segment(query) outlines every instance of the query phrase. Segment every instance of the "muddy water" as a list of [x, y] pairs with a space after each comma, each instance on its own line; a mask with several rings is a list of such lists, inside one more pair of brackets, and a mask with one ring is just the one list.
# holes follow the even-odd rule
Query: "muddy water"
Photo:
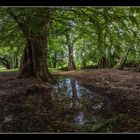
[[37, 93], [32, 93], [28, 95], [21, 97], [12, 97], [0, 103], [0, 131], [3, 132], [112, 132], [112, 129], [115, 122], [119, 117], [109, 112], [111, 108], [111, 103], [108, 99], [101, 96], [96, 93], [90, 91], [79, 84], [77, 80], [70, 78], [62, 77], [57, 80], [57, 82], [52, 89], [45, 92]]

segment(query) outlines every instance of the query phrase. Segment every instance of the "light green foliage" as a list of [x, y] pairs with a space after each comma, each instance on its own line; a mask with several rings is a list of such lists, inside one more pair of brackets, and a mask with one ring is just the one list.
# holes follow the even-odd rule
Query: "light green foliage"
[[[22, 33], [21, 33], [13, 19], [7, 14], [6, 9], [1, 8], [0, 11], [1, 20], [0, 23], [0, 56], [1, 58], [5, 58], [10, 65], [11, 67], [9, 68], [12, 68], [16, 67], [15, 64], [15, 58], [16, 58], [18, 62], [17, 63], [19, 64], [21, 56], [21, 54], [24, 48], [25, 44], [25, 43]], [[0, 64], [4, 66], [3, 63], [2, 64], [0, 60]]]
[[[59, 7], [55, 8], [53, 7], [51, 8], [0, 8], [0, 15], [1, 19], [0, 22], [0, 56], [10, 60], [14, 61], [14, 56], [18, 56], [19, 61], [26, 43], [24, 36], [15, 22], [9, 14], [9, 10], [17, 14], [16, 15], [20, 16], [20, 20], [24, 25], [24, 21], [29, 21], [26, 23], [30, 24], [30, 29], [32, 33], [36, 33], [39, 37], [40, 35], [45, 34], [49, 36], [48, 43], [49, 51], [48, 61], [49, 67], [66, 67], [68, 62], [68, 51], [67, 44], [65, 36], [67, 31], [70, 37], [70, 42], [73, 46], [74, 52], [73, 54], [75, 62], [78, 68], [84, 65], [95, 65], [104, 57], [110, 61], [112, 67], [114, 67], [120, 58], [128, 48], [129, 52], [125, 63], [131, 63], [136, 64], [140, 59], [139, 55], [140, 55], [139, 39], [140, 35], [140, 12], [139, 8], [129, 7], [97, 7], [99, 8], [91, 7]], [[42, 20], [45, 19], [44, 17], [48, 16], [49, 11], [50, 20], [49, 31], [45, 31], [42, 26], [37, 26], [40, 28], [36, 28], [36, 25], [40, 25]], [[26, 19], [24, 18], [26, 14]], [[32, 23], [35, 22], [36, 24]]]
[[[78, 38], [74, 44], [74, 56], [77, 66], [82, 66], [84, 62], [87, 65], [92, 65], [97, 64], [102, 57], [109, 59], [112, 66], [113, 67], [126, 50], [128, 48], [130, 48], [130, 52], [128, 55], [126, 63], [131, 62], [136, 63], [137, 60], [139, 60], [139, 46], [139, 39], [138, 41], [139, 35], [139, 9], [127, 7], [121, 7], [99, 8], [87, 7], [85, 8], [81, 8], [57, 9], [56, 17], [59, 17], [59, 20], [54, 20], [53, 25], [53, 29], [55, 32], [51, 38], [52, 42], [56, 44], [57, 48], [61, 49], [61, 51], [65, 49], [65, 39], [64, 41], [65, 30], [68, 21], [72, 23], [69, 32], [74, 40], [77, 36]], [[50, 45], [50, 48], [54, 48], [54, 45]], [[56, 49], [54, 50], [59, 53], [60, 50]], [[62, 52], [66, 55], [66, 50]], [[66, 56], [62, 59], [67, 60]], [[57, 41], [56, 41], [52, 38], [57, 38]], [[59, 40], [60, 44], [57, 43]]]

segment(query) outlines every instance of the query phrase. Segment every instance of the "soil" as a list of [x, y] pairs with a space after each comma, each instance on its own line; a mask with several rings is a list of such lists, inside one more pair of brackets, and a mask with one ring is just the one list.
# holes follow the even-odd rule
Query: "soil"
[[51, 84], [47, 83], [43, 83], [32, 77], [30, 78], [18, 79], [17, 76], [17, 72], [1, 72], [0, 75], [0, 98], [4, 96], [6, 97], [4, 98], [12, 96], [19, 96], [17, 95], [21, 96], [22, 94], [22, 96], [26, 94], [31, 91], [32, 92], [37, 91], [35, 92], [42, 90], [47, 90], [51, 88]]
[[[72, 71], [62, 72], [55, 74], [56, 77], [63, 76], [73, 77], [79, 81], [81, 85], [87, 88], [91, 91], [95, 92], [110, 99], [112, 103], [110, 113], [119, 115], [123, 113], [123, 117], [119, 121], [112, 125], [113, 129], [111, 130], [114, 132], [140, 132], [140, 77], [140, 73], [135, 73], [130, 71], [126, 71], [111, 69], [99, 69], [97, 70], [88, 70]], [[49, 102], [49, 96], [47, 97], [43, 95], [40, 96], [36, 95], [38, 100], [32, 96], [29, 97], [28, 95], [37, 93], [41, 91], [47, 91], [52, 88], [52, 85], [48, 83], [43, 84], [39, 81], [33, 78], [18, 79], [16, 78], [17, 72], [10, 72], [6, 73], [0, 73], [0, 115], [1, 113], [0, 119], [0, 123], [6, 121], [4, 118], [11, 111], [12, 113], [15, 112], [23, 119], [28, 111], [28, 117], [30, 113], [29, 119], [35, 119], [33, 124], [31, 124], [33, 129], [27, 131], [30, 132], [45, 132], [49, 129], [51, 132], [51, 127], [57, 123], [50, 124], [46, 131], [46, 127], [44, 122], [40, 122], [39, 126], [42, 126], [42, 128], [38, 129], [40, 127], [37, 126], [36, 119], [39, 119], [33, 117], [34, 112], [41, 114], [39, 117], [42, 115], [45, 122], [50, 123], [49, 121], [55, 117], [51, 112], [48, 120], [45, 120], [47, 114], [43, 113], [39, 113], [41, 109], [40, 104], [44, 106], [45, 102]], [[2, 132], [15, 132], [17, 129], [21, 132], [28, 132], [24, 130], [26, 123], [25, 124], [18, 122], [18, 125], [16, 125], [16, 128], [10, 128], [9, 123], [2, 127], [1, 125], [0, 130]], [[55, 108], [50, 102], [50, 106], [45, 107], [47, 108]], [[22, 109], [27, 110], [22, 115]], [[40, 106], [37, 111], [36, 106]], [[67, 127], [66, 129], [67, 133], [69, 131]], [[7, 120], [11, 117], [8, 115]], [[106, 111], [104, 114], [108, 114]], [[98, 130], [99, 133], [102, 130]], [[61, 116], [57, 116], [58, 118]], [[22, 125], [22, 130], [21, 128]]]
[[[140, 73], [137, 73], [125, 70], [126, 71], [121, 70], [111, 69], [99, 69], [97, 70], [87, 70], [73, 71], [61, 72], [60, 75], [62, 75], [76, 78], [80, 83], [82, 85], [92, 91], [109, 98], [112, 102], [112, 110], [116, 112], [121, 114], [125, 114], [125, 116], [121, 121], [116, 124], [114, 131], [120, 132], [124, 131], [129, 132], [140, 132], [140, 83]], [[121, 125], [125, 129], [120, 128]]]
[[140, 73], [130, 72], [132, 71], [126, 71], [111, 69], [99, 69], [101, 70], [97, 70], [91, 71], [93, 70], [83, 71], [75, 71], [63, 72], [59, 75], [63, 75], [76, 78], [81, 84], [89, 89], [99, 93], [105, 96], [107, 96], [116, 102], [116, 105], [118, 105], [118, 111], [123, 111], [121, 110], [127, 111], [131, 114], [132, 112], [132, 115], [140, 115]]

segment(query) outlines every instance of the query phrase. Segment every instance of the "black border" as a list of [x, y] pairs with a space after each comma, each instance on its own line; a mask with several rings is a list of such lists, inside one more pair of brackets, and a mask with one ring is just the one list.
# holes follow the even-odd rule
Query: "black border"
[[[39, 6], [43, 6], [41, 7], [48, 6], [140, 6], [138, 2], [140, 0], [8, 0], [0, 0], [0, 6], [28, 6], [26, 7], [34, 6], [38, 7]], [[93, 134], [95, 138], [96, 137], [103, 139], [108, 138], [108, 136], [115, 137], [118, 139], [118, 136], [124, 137], [124, 136], [128, 136], [130, 139], [130, 134], [129, 133], [124, 135], [121, 134], [123, 133], [117, 134], [110, 134], [112, 135], [104, 134], [94, 134], [90, 133], [92, 134], [88, 136], [91, 136], [92, 138]], [[83, 134], [82, 135], [82, 138], [88, 139], [87, 135], [81, 133], [75, 135]], [[58, 140], [58, 136], [62, 136], [62, 134], [58, 135], [59, 134], [50, 134], [52, 135], [46, 134], [49, 135], [51, 137], [56, 135]], [[73, 133], [69, 134], [68, 135], [69, 138], [72, 138], [75, 134], [71, 134]], [[132, 136], [131, 138], [134, 139], [135, 134], [133, 135], [132, 133], [131, 137]], [[10, 134], [6, 136], [14, 136]], [[20, 134], [22, 135], [18, 135], [18, 136], [22, 136], [25, 134]], [[4, 134], [0, 136], [4, 136], [6, 134]], [[32, 133], [29, 135], [33, 135]], [[63, 136], [68, 134], [64, 134]], [[85, 136], [84, 138], [83, 135]], [[37, 136], [36, 134], [35, 136]]]
[[140, 6], [138, 2], [138, 1], [140, 2], [139, 0], [0, 0], [0, 6]]

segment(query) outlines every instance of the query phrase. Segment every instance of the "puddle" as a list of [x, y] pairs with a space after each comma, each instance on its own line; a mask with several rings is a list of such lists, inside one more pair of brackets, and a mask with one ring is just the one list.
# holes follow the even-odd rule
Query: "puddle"
[[77, 125], [83, 125], [84, 123], [84, 115], [81, 111], [75, 118], [75, 121]]
[[61, 101], [65, 99], [68, 99], [68, 103], [67, 101], [64, 105], [64, 107], [70, 108], [74, 106], [75, 107], [82, 108], [84, 104], [85, 105], [89, 105], [91, 108], [96, 109], [102, 109], [104, 107], [108, 107], [109, 105], [109, 103], [107, 99], [85, 88], [79, 84], [77, 80], [68, 78], [60, 78], [57, 83], [51, 91], [51, 94], [54, 101], [56, 100], [60, 100]]
[[106, 115], [108, 110], [110, 107], [110, 101], [107, 99], [85, 88], [78, 83], [78, 81], [72, 78], [61, 77], [57, 80], [57, 84], [54, 85], [53, 88], [45, 93], [33, 94], [22, 99], [18, 100], [17, 98], [13, 100], [13, 104], [11, 105], [12, 101], [4, 106], [9, 109], [9, 113], [8, 110], [2, 112], [3, 120], [8, 123], [4, 123], [1, 129], [2, 132], [93, 132], [96, 130], [92, 128], [107, 119], [102, 114]]

